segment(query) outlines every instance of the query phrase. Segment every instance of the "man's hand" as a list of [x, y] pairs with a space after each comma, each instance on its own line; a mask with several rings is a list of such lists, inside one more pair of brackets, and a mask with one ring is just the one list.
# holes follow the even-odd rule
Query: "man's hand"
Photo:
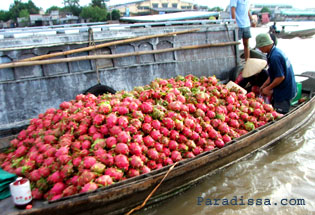
[[273, 90], [271, 88], [271, 90], [267, 87], [266, 87], [262, 89], [261, 92], [263, 95], [267, 96], [271, 96], [273, 94]]

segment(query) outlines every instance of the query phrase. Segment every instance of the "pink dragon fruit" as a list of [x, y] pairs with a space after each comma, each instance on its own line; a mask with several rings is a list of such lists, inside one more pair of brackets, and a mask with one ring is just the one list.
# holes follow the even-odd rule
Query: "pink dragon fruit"
[[157, 149], [152, 148], [148, 150], [147, 154], [150, 159], [154, 160], [158, 160], [159, 158], [159, 153], [155, 150]]
[[109, 114], [106, 118], [106, 123], [108, 127], [108, 128], [112, 128], [113, 126], [117, 124], [118, 119], [116, 115], [113, 113]]
[[139, 170], [135, 169], [129, 169], [127, 173], [127, 175], [129, 178], [137, 176], [141, 175], [140, 174]]
[[117, 154], [121, 154], [128, 155], [129, 153], [129, 148], [127, 144], [123, 143], [118, 143], [115, 149], [115, 151]]
[[96, 161], [95, 157], [89, 156], [88, 156], [84, 158], [83, 164], [86, 169], [90, 169], [97, 161]]
[[118, 154], [120, 155], [116, 155], [114, 158], [115, 165], [119, 168], [124, 170], [127, 171], [129, 167], [129, 162], [127, 156], [126, 156], [122, 154]]
[[221, 148], [225, 145], [223, 140], [221, 139], [216, 139], [214, 143], [215, 143], [215, 145], [219, 148]]
[[67, 187], [63, 190], [62, 195], [64, 197], [70, 196], [76, 194], [78, 191], [76, 186], [72, 185], [71, 185]]
[[89, 192], [96, 190], [98, 187], [98, 185], [97, 184], [93, 182], [88, 182], [90, 183], [85, 184], [81, 190], [80, 193]]
[[49, 192], [54, 195], [57, 195], [62, 194], [62, 193], [66, 186], [65, 184], [61, 182], [57, 182], [52, 188]]
[[62, 182], [63, 179], [62, 178], [59, 171], [57, 171], [53, 173], [47, 178], [47, 181], [54, 184], [60, 182]]
[[78, 178], [77, 182], [79, 186], [83, 186], [88, 183], [95, 179], [96, 178], [96, 174], [93, 172], [87, 171], [89, 170], [84, 170], [80, 176]]
[[139, 156], [142, 152], [142, 150], [140, 146], [138, 145], [140, 144], [134, 143], [130, 143], [129, 148], [130, 153], [134, 155]]
[[148, 135], [149, 136], [145, 136], [143, 139], [144, 143], [147, 147], [153, 147], [154, 146], [154, 142], [155, 142], [153, 138], [152, 137]]
[[143, 102], [140, 106], [140, 108], [142, 112], [147, 114], [148, 113], [152, 113], [153, 111], [153, 107], [151, 103], [147, 102]]
[[130, 159], [130, 163], [133, 168], [140, 168], [144, 165], [143, 162], [139, 156], [133, 155]]
[[113, 182], [112, 178], [108, 175], [103, 175], [99, 177], [95, 180], [96, 183], [100, 185], [106, 187], [104, 186], [108, 186], [112, 184], [113, 184]]
[[124, 131], [120, 132], [117, 136], [117, 141], [122, 143], [126, 143], [130, 142], [131, 138], [130, 134], [127, 132]]
[[111, 149], [115, 147], [116, 147], [117, 141], [117, 139], [115, 137], [111, 136], [112, 137], [108, 137], [106, 140], [106, 148]]
[[182, 157], [180, 152], [175, 150], [176, 151], [172, 151], [171, 156], [171, 160], [172, 158], [173, 162], [176, 162], [182, 160]]
[[107, 168], [105, 171], [105, 175], [109, 175], [114, 181], [119, 181], [121, 180], [123, 176], [123, 172], [120, 170], [119, 170], [116, 168], [110, 167], [112, 168]]

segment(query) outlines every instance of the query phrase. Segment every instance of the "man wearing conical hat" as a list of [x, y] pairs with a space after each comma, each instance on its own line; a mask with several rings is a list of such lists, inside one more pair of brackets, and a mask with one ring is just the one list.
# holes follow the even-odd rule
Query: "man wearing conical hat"
[[266, 69], [267, 65], [267, 61], [262, 59], [253, 58], [249, 58], [246, 62], [243, 70], [242, 71], [242, 75], [243, 79], [239, 83], [240, 86], [244, 88], [248, 91], [251, 91], [258, 95], [260, 94], [260, 88], [265, 82], [268, 78], [268, 73]]
[[289, 60], [281, 50], [274, 45], [272, 40], [269, 34], [263, 33], [256, 36], [256, 47], [264, 53], [267, 53], [268, 71], [269, 77], [264, 84], [260, 87], [262, 94], [268, 96], [272, 94], [273, 96], [273, 105], [277, 112], [285, 114], [289, 111], [290, 107], [290, 101], [296, 96], [297, 90], [293, 69], [291, 64]]

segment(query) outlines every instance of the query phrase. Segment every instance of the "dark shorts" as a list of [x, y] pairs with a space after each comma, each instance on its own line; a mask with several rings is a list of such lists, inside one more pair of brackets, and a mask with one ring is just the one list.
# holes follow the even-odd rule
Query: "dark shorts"
[[284, 114], [288, 113], [291, 105], [290, 103], [290, 99], [289, 101], [287, 100], [280, 102], [275, 102], [275, 100], [273, 106], [275, 110], [279, 113]]
[[239, 39], [247, 39], [251, 38], [251, 36], [250, 27], [246, 27], [248, 28], [239, 28], [238, 31], [238, 35]]

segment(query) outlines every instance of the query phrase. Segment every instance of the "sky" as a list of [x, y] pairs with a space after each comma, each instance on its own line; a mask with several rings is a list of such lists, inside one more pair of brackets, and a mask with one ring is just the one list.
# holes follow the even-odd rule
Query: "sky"
[[[261, 0], [250, 0], [250, 3], [270, 3], [289, 4], [296, 8], [304, 9], [307, 8], [315, 8], [315, 0]], [[225, 9], [228, 4], [229, 4], [230, 0], [186, 0], [186, 1], [195, 3], [196, 4], [207, 6], [211, 8], [212, 7], [218, 6], [224, 9]], [[32, 0], [35, 5], [44, 9], [45, 10], [52, 6], [64, 7], [63, 6], [63, 0]], [[10, 5], [13, 4], [14, 0], [1, 0], [0, 6], [0, 10], [9, 10]], [[111, 5], [133, 1], [135, 0], [110, 0], [107, 5]], [[86, 6], [92, 1], [90, 0], [80, 0], [80, 5], [82, 6]], [[28, 2], [28, 0], [22, 0], [22, 2]]]

